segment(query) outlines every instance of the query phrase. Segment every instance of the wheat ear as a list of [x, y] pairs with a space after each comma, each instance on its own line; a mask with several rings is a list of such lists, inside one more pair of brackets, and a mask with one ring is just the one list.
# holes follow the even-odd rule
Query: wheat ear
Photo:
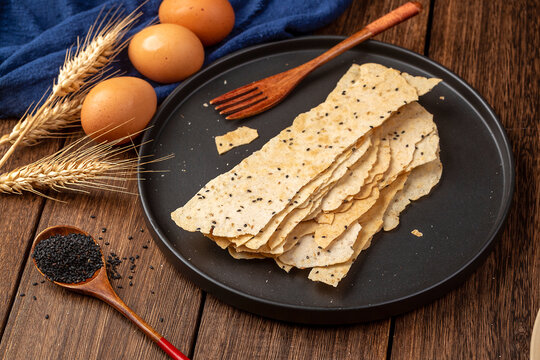
[[[26, 135], [38, 130], [43, 134], [48, 134], [66, 125], [66, 117], [59, 117], [57, 122], [52, 116], [55, 112], [59, 114], [63, 103], [65, 106], [68, 102], [59, 101], [59, 98], [72, 94], [72, 99], [78, 98], [78, 103], [83, 102], [85, 90], [102, 77], [104, 67], [112, 61], [115, 57], [127, 44], [128, 40], [120, 41], [141, 15], [138, 8], [124, 18], [119, 7], [111, 9], [102, 18], [101, 14], [89, 30], [82, 44], [78, 44], [74, 53], [70, 48], [66, 53], [65, 62], [53, 87], [52, 91], [41, 105], [32, 111], [28, 111], [19, 122], [11, 133], [1, 138], [0, 144], [11, 143], [12, 145], [0, 160], [0, 168], [4, 165], [19, 144], [25, 144], [22, 140], [27, 140]], [[27, 144], [36, 144], [36, 138], [28, 139]], [[65, 115], [69, 112], [64, 106]], [[58, 109], [54, 109], [55, 105], [59, 105]], [[76, 111], [77, 117], [81, 111]], [[75, 117], [74, 112], [69, 117]], [[83, 94], [79, 99], [78, 94]], [[36, 137], [40, 132], [35, 132]], [[51, 126], [49, 129], [45, 125]]]
[[37, 144], [46, 138], [50, 138], [59, 137], [66, 134], [61, 134], [60, 131], [64, 129], [72, 126], [79, 121], [82, 104], [85, 94], [79, 94], [75, 96], [60, 98], [57, 102], [48, 107], [44, 108], [43, 113], [35, 119], [36, 115], [26, 114], [14, 127], [11, 132], [0, 137], [0, 146], [9, 143], [13, 144], [20, 135], [23, 130], [31, 123], [33, 124], [32, 128], [21, 141], [19, 145], [28, 146], [32, 146]]
[[141, 166], [150, 163], [170, 159], [172, 155], [145, 162], [137, 167], [138, 158], [134, 157], [123, 158], [122, 154], [134, 148], [133, 144], [120, 147], [114, 147], [124, 139], [97, 144], [90, 145], [90, 138], [84, 137], [65, 147], [56, 153], [4, 174], [0, 175], [0, 193], [19, 194], [29, 192], [57, 200], [44, 194], [43, 190], [50, 189], [59, 192], [66, 190], [82, 192], [87, 192], [91, 189], [97, 189], [126, 192], [124, 187], [110, 183], [111, 180], [134, 180], [137, 172], [144, 172]]
[[142, 14], [139, 12], [133, 12], [123, 18], [121, 12], [117, 7], [114, 11], [107, 13], [99, 22], [99, 16], [97, 21], [90, 28], [82, 44], [77, 43], [76, 50], [72, 48], [67, 51], [64, 64], [60, 70], [57, 80], [54, 85], [52, 93], [56, 96], [64, 96], [68, 94], [76, 92], [88, 83], [90, 79], [108, 65], [127, 44], [128, 40], [120, 41]]

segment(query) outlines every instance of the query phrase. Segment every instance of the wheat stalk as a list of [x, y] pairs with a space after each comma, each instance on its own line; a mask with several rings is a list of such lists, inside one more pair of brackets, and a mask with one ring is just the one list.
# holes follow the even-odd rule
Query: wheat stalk
[[[127, 145], [120, 147], [114, 146], [125, 139], [90, 145], [90, 137], [84, 137], [65, 147], [56, 153], [41, 159], [33, 163], [0, 175], [0, 192], [8, 194], [21, 194], [29, 192], [55, 200], [58, 200], [43, 193], [46, 188], [59, 192], [66, 190], [86, 192], [91, 189], [100, 189], [121, 192], [126, 192], [124, 187], [109, 183], [113, 180], [134, 180], [137, 173], [144, 172], [141, 167], [137, 168], [138, 159], [134, 157], [122, 158], [120, 155], [136, 147], [132, 145]], [[149, 161], [139, 165], [145, 165], [153, 162], [166, 160], [172, 158], [172, 154], [161, 158]]]

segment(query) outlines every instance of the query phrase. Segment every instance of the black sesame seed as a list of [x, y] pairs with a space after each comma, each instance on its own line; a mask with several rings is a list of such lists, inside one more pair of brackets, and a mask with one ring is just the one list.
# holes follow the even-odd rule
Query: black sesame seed
[[24, 297], [25, 295], [25, 293], [21, 293], [20, 296], [20, 297]]
[[76, 283], [84, 281], [93, 276], [94, 273], [103, 266], [102, 256], [99, 247], [90, 236], [72, 233], [65, 235], [55, 235], [39, 242], [36, 246], [32, 255], [35, 261], [37, 266], [50, 280], [65, 283]]
[[144, 249], [148, 249], [148, 246], [147, 245], [143, 245], [142, 248]]
[[47, 313], [45, 316], [45, 319], [49, 319], [50, 317]]
[[162, 324], [164, 322], [164, 318], [160, 318], [159, 320]]
[[90, 215], [90, 218], [94, 219], [97, 217], [94, 215]]
[[32, 300], [37, 300], [37, 297], [35, 296], [31, 297], [34, 299]]
[[101, 231], [103, 232], [101, 233], [105, 233], [107, 230], [107, 228], [103, 227]]
[[34, 286], [37, 286], [38, 284], [39, 283], [35, 282], [31, 284]]
[[132, 240], [133, 238], [133, 236], [128, 236], [128, 240]]

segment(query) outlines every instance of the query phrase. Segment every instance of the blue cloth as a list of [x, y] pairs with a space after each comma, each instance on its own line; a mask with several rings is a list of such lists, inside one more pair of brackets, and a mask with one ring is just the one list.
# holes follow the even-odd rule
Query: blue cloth
[[[21, 115], [32, 102], [38, 101], [46, 90], [51, 87], [63, 63], [66, 50], [76, 42], [77, 37], [83, 38], [103, 7], [108, 8], [122, 4], [126, 14], [134, 10], [142, 2], [135, 0], [109, 1], [101, 0], [0, 0], [0, 118], [16, 117]], [[308, 33], [329, 23], [345, 10], [352, 0], [230, 0], [236, 15], [235, 27], [229, 36], [219, 44], [206, 49], [205, 65], [236, 50], [252, 45], [291, 37]], [[134, 28], [130, 31], [129, 35], [136, 33], [157, 17], [160, 0], [149, 0], [142, 8], [144, 15]], [[125, 50], [123, 50], [114, 66], [128, 75], [142, 77], [130, 64]], [[164, 85], [152, 82], [160, 101], [170, 93], [179, 83]]]

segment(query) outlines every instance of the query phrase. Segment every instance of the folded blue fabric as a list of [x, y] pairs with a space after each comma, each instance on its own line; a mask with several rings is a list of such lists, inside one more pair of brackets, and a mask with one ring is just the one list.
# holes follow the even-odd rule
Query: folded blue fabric
[[[0, 118], [18, 117], [23, 114], [30, 104], [39, 100], [44, 92], [51, 87], [64, 60], [66, 49], [76, 42], [77, 37], [84, 37], [89, 28], [94, 22], [103, 8], [107, 9], [121, 4], [127, 14], [139, 6], [142, 1], [132, 0], [115, 1], [97, 0], [1, 0], [0, 5]], [[231, 34], [221, 43], [206, 49], [206, 64], [236, 50], [252, 45], [291, 37], [308, 33], [329, 23], [345, 10], [352, 0], [230, 0], [236, 15], [235, 26]], [[140, 9], [145, 13], [128, 35], [136, 33], [157, 17], [160, 0], [150, 0]], [[119, 57], [114, 66], [128, 75], [142, 77], [130, 64], [125, 50]], [[160, 101], [170, 93], [179, 83], [164, 85], [152, 82]]]

